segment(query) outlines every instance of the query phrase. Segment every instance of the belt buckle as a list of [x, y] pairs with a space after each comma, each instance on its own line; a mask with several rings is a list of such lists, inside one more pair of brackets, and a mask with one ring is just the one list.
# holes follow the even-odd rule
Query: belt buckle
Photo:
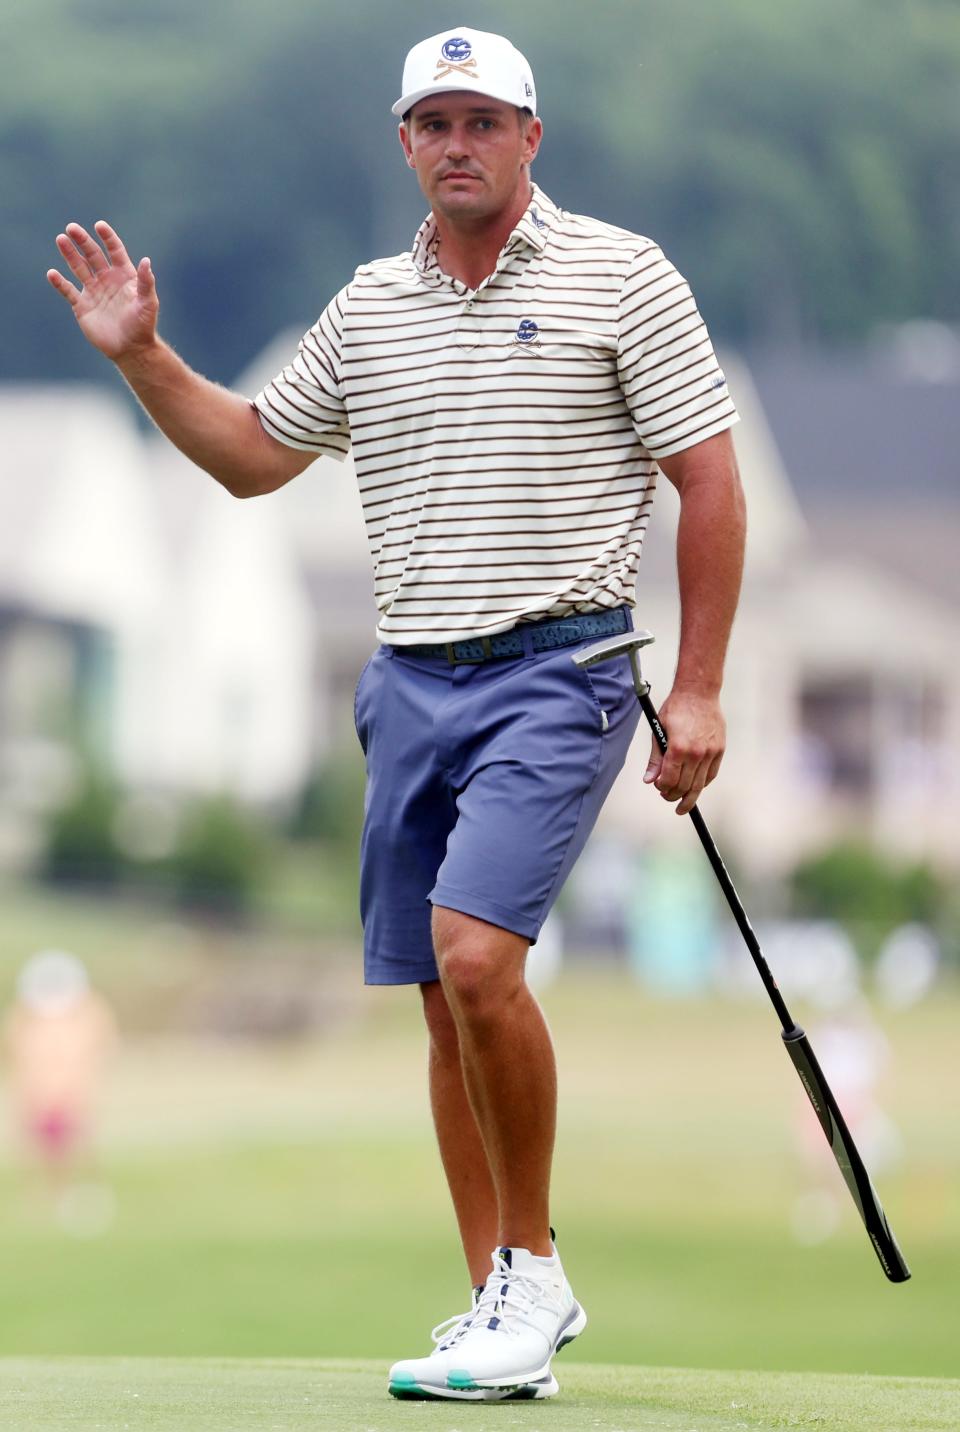
[[460, 657], [455, 654], [455, 646], [459, 643], [449, 642], [445, 644], [448, 662], [452, 665], [473, 664], [480, 664], [493, 657], [491, 637], [483, 637], [467, 640], [476, 640], [480, 642], [482, 649], [482, 654], [477, 657]]

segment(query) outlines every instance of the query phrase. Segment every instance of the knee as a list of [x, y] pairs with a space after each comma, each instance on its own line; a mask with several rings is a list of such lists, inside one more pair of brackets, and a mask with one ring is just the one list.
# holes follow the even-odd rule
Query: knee
[[505, 1002], [514, 997], [523, 986], [523, 963], [529, 943], [513, 934], [456, 912], [439, 910], [435, 912], [434, 929], [435, 952], [448, 1009], [456, 1023], [481, 1023], [501, 1011]]

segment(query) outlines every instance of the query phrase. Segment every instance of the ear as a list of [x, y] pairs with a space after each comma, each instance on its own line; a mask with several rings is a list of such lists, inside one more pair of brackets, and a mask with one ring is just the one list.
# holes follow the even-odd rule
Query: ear
[[415, 169], [416, 167], [409, 135], [405, 124], [402, 121], [398, 127], [398, 137], [404, 152], [408, 166]]
[[530, 122], [526, 134], [526, 150], [524, 158], [525, 163], [532, 163], [538, 152], [543, 134], [543, 126], [539, 117], [534, 117]]

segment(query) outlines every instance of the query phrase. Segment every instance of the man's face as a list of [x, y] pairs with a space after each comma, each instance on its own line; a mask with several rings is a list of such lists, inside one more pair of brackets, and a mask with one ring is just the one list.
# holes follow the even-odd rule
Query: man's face
[[488, 97], [456, 91], [430, 96], [418, 102], [400, 128], [400, 137], [409, 165], [415, 169], [422, 189], [434, 212], [453, 218], [487, 218], [500, 212], [514, 200], [524, 166], [534, 159], [543, 129], [536, 117], [523, 124], [517, 107]]

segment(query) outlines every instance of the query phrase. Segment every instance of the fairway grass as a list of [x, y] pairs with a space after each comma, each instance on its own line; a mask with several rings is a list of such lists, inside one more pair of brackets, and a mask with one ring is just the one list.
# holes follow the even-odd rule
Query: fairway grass
[[561, 1395], [550, 1402], [495, 1405], [391, 1402], [386, 1392], [385, 1364], [353, 1361], [173, 1359], [37, 1359], [0, 1359], [0, 1425], [22, 1432], [111, 1432], [236, 1432], [247, 1427], [262, 1432], [385, 1432], [415, 1427], [435, 1432], [509, 1432], [642, 1432], [764, 1432], [768, 1429], [815, 1429], [819, 1432], [955, 1432], [960, 1422], [960, 1381], [834, 1375], [704, 1371], [557, 1363]]
[[[385, 1364], [415, 1351], [437, 1320], [466, 1305], [464, 1270], [429, 1118], [420, 1011], [393, 991], [372, 992], [363, 1021], [337, 1025], [325, 1038], [288, 1044], [160, 1039], [127, 1043], [117, 1060], [104, 1112], [100, 1175], [114, 1203], [114, 1219], [94, 1237], [67, 1232], [0, 1140], [0, 1348], [9, 1357], [379, 1358]], [[805, 1174], [796, 1150], [798, 1116], [810, 1111], [763, 1007], [712, 1002], [655, 1003], [621, 979], [571, 979], [548, 990], [548, 1011], [561, 1055], [561, 1118], [553, 1204], [564, 1260], [591, 1321], [580, 1353], [593, 1363], [952, 1378], [958, 1374], [956, 1292], [960, 1277], [960, 1121], [950, 1115], [958, 1000], [944, 997], [913, 1013], [890, 1036], [899, 1058], [890, 1109], [908, 1142], [903, 1164], [878, 1178], [882, 1197], [915, 1276], [899, 1288], [887, 1284], [828, 1151], [824, 1173], [840, 1199], [835, 1235], [813, 1247], [795, 1241], [789, 1217]]]

